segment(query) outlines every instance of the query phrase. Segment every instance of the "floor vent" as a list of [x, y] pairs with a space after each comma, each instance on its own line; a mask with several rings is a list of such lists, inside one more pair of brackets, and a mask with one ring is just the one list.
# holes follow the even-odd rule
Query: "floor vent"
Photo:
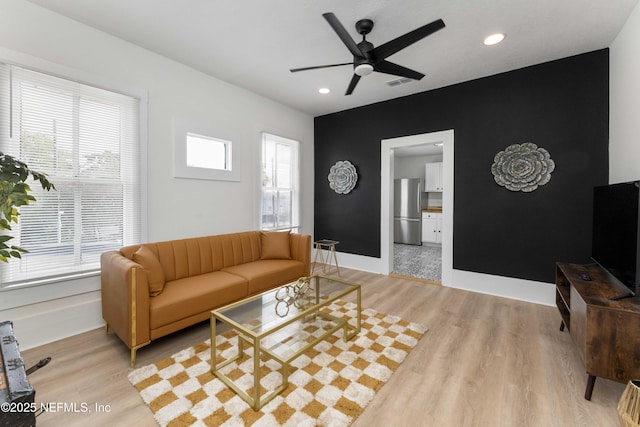
[[387, 85], [392, 86], [396, 86], [407, 83], [412, 81], [413, 79], [408, 78], [404, 77], [402, 77], [392, 80], [386, 82]]

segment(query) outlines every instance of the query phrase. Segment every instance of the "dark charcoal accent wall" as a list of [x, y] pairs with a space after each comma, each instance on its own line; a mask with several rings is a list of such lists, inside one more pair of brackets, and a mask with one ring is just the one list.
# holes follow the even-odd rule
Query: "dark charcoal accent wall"
[[[454, 129], [454, 268], [464, 270], [553, 283], [555, 261], [589, 262], [591, 230], [592, 187], [608, 183], [609, 50], [605, 49], [393, 100], [315, 118], [315, 237], [340, 240], [338, 251], [380, 258], [380, 140], [449, 129]], [[556, 164], [551, 181], [532, 193], [512, 192], [496, 184], [490, 170], [495, 154], [513, 143], [532, 142], [548, 150]], [[356, 166], [359, 176], [357, 187], [348, 195], [338, 195], [329, 188], [327, 177], [330, 168], [337, 160], [349, 160]]]

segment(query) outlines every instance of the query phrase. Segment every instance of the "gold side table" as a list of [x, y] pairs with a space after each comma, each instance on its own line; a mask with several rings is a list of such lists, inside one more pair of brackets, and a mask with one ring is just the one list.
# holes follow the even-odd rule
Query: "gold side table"
[[[324, 274], [331, 270], [332, 261], [335, 265], [337, 274], [340, 275], [335, 246], [340, 243], [339, 241], [327, 239], [323, 239], [314, 242], [315, 249], [314, 262], [312, 273], [320, 265]], [[320, 261], [318, 264], [318, 257]]]

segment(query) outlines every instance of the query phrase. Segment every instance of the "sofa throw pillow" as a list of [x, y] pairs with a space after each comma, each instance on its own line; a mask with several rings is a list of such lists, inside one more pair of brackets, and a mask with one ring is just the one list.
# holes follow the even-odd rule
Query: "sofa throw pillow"
[[153, 252], [147, 247], [143, 245], [134, 253], [132, 257], [133, 261], [141, 265], [143, 269], [146, 273], [149, 286], [149, 292], [150, 296], [155, 296], [161, 293], [164, 287], [165, 281], [165, 276], [161, 264]]
[[261, 259], [291, 259], [290, 246], [290, 231], [284, 232], [261, 232]]

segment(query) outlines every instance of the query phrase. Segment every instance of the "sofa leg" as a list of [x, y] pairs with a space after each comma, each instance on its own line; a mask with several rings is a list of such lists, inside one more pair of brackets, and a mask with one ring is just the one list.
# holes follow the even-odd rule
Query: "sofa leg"
[[136, 359], [136, 354], [137, 350], [149, 344], [152, 341], [149, 341], [145, 343], [131, 348], [131, 368], [133, 368], [135, 367]]
[[105, 323], [105, 328], [104, 326], [105, 334], [107, 334], [109, 333], [109, 327], [108, 323]]

